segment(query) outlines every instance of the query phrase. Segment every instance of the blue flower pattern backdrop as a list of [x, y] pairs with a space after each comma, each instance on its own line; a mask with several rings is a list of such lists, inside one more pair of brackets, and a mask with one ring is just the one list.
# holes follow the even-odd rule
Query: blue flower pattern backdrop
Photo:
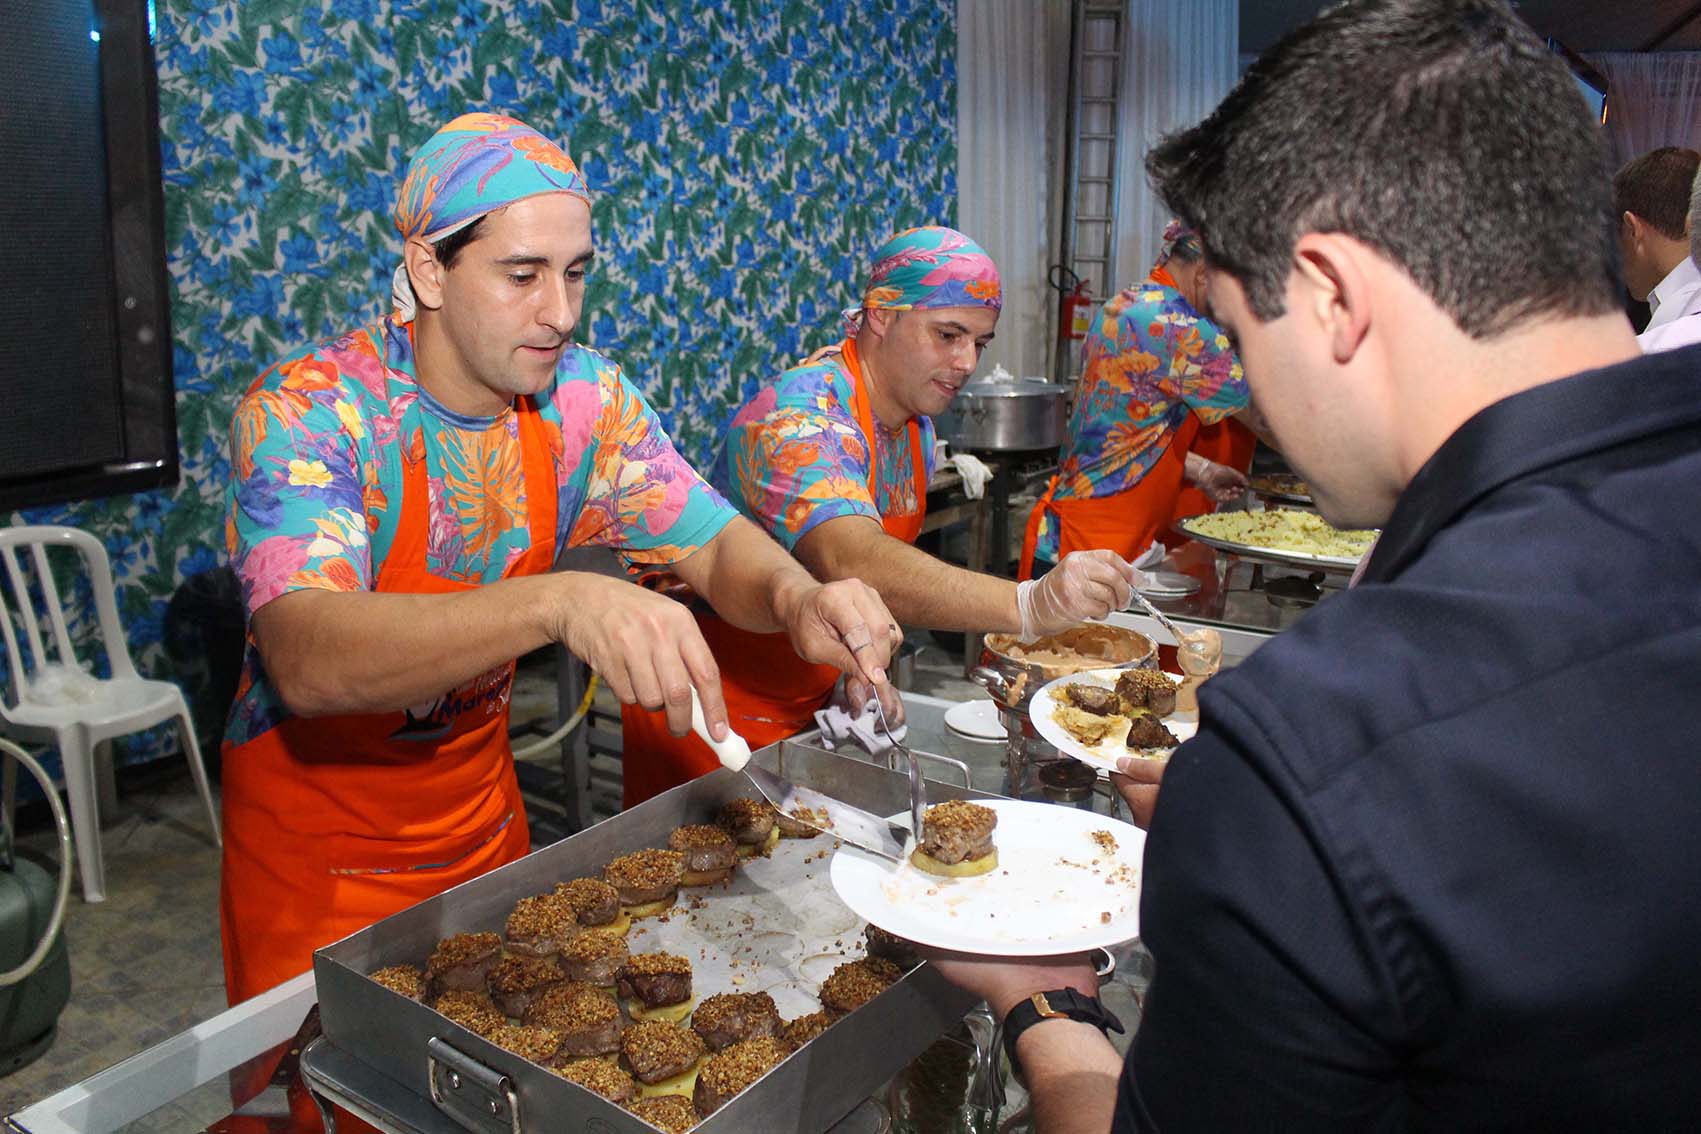
[[[839, 334], [837, 310], [853, 301], [870, 252], [901, 227], [955, 221], [955, 2], [945, 0], [161, 0], [156, 40], [182, 480], [177, 489], [16, 513], [10, 522], [68, 523], [95, 531], [111, 551], [131, 647], [142, 673], [181, 680], [192, 697], [204, 692], [162, 644], [167, 603], [185, 580], [222, 563], [228, 425], [236, 399], [254, 375], [287, 350], [363, 322], [384, 310], [400, 243], [388, 216], [407, 156], [439, 125], [466, 109], [509, 112], [564, 142], [592, 184], [598, 257], [578, 337], [614, 356], [640, 385], [689, 459], [707, 468], [723, 424], [766, 377]], [[154, 755], [171, 739], [159, 730], [129, 747], [129, 761]]]

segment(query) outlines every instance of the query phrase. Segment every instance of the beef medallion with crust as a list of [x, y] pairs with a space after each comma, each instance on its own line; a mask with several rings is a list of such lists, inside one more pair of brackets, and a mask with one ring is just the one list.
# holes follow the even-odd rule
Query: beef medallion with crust
[[703, 1063], [694, 1086], [693, 1097], [698, 1112], [706, 1118], [787, 1057], [792, 1050], [781, 1040], [764, 1036], [736, 1043], [711, 1055]]
[[425, 974], [428, 990], [434, 995], [449, 991], [484, 991], [487, 974], [501, 956], [502, 938], [494, 932], [458, 933], [440, 941], [426, 964]]
[[741, 797], [724, 804], [717, 822], [730, 833], [738, 845], [738, 854], [748, 857], [767, 852], [780, 838], [775, 809], [767, 801]]
[[487, 973], [487, 988], [496, 1007], [509, 1017], [522, 1017], [535, 996], [567, 980], [567, 975], [552, 957], [510, 956], [502, 959]]
[[551, 893], [520, 898], [506, 921], [503, 931], [508, 952], [537, 957], [550, 957], [581, 931], [574, 907], [562, 896]]
[[932, 874], [957, 877], [985, 874], [997, 867], [997, 854], [992, 842], [992, 834], [997, 822], [997, 814], [992, 809], [962, 800], [951, 800], [928, 808], [923, 817], [921, 844], [911, 855], [911, 862], [919, 869]]
[[586, 877], [558, 883], [554, 892], [572, 907], [580, 927], [624, 934], [629, 928], [630, 922], [621, 909], [620, 892], [606, 880]]
[[692, 997], [692, 972], [689, 960], [684, 956], [663, 952], [633, 954], [616, 974], [616, 984], [619, 995], [626, 1001], [629, 1015], [634, 1019], [652, 1018], [678, 1020], [690, 1012]]
[[819, 998], [824, 1007], [838, 1015], [844, 1015], [860, 1007], [902, 978], [904, 972], [891, 962], [880, 958], [866, 957], [861, 959], [841, 964], [831, 973], [821, 987]]
[[634, 918], [660, 914], [671, 908], [676, 898], [683, 870], [684, 856], [677, 851], [648, 848], [611, 860], [604, 869], [604, 879], [615, 888], [625, 913]]
[[568, 977], [595, 986], [608, 987], [613, 985], [618, 972], [628, 959], [629, 951], [625, 938], [613, 933], [587, 932], [568, 943], [557, 958], [557, 962]]
[[669, 848], [683, 856], [681, 884], [685, 886], [703, 886], [725, 881], [731, 876], [738, 860], [737, 845], [726, 829], [716, 825], [688, 825], [676, 828], [669, 836]]
[[704, 1043], [696, 1033], [676, 1023], [659, 1020], [639, 1020], [630, 1025], [621, 1036], [620, 1053], [622, 1061], [640, 1083], [651, 1089], [645, 1093], [686, 1093], [691, 1084], [681, 1081], [693, 1071], [704, 1052]]
[[692, 1013], [691, 1026], [705, 1041], [711, 1050], [718, 1051], [735, 1043], [761, 1036], [779, 1036], [782, 1025], [774, 1000], [767, 992], [750, 993], [720, 993], [704, 999]]
[[622, 1020], [619, 1004], [602, 991], [581, 982], [568, 982], [556, 986], [533, 1000], [524, 1017], [526, 1023], [551, 1028], [561, 1035], [560, 1055], [564, 1058], [579, 1058], [612, 1054], [618, 1051]]
[[555, 1073], [592, 1091], [616, 1103], [625, 1104], [637, 1095], [637, 1086], [632, 1076], [617, 1064], [603, 1058], [586, 1058], [564, 1062], [553, 1068]]
[[698, 1124], [699, 1118], [692, 1100], [684, 1095], [670, 1094], [653, 1096], [635, 1100], [627, 1104], [628, 1110], [666, 1134], [685, 1134]]

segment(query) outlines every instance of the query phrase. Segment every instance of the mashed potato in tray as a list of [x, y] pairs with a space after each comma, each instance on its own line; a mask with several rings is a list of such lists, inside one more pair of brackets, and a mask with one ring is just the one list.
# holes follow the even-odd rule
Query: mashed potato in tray
[[1212, 538], [1273, 550], [1349, 559], [1359, 559], [1369, 548], [1378, 533], [1371, 530], [1338, 530], [1314, 513], [1290, 509], [1217, 513], [1193, 517], [1185, 522], [1184, 529]]

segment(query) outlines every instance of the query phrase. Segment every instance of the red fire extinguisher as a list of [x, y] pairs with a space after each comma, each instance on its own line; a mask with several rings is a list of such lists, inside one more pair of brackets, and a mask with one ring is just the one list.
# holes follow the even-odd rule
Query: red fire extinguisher
[[1095, 301], [1081, 278], [1064, 265], [1055, 265], [1048, 281], [1060, 294], [1058, 333], [1060, 343], [1085, 340], [1091, 323]]

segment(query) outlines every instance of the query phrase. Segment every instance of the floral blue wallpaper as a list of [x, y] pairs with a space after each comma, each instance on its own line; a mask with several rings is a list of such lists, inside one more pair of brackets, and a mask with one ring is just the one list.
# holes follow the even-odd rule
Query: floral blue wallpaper
[[[866, 254], [894, 230], [914, 224], [955, 222], [955, 0], [162, 0], [157, 9], [157, 56], [183, 480], [177, 489], [16, 513], [10, 522], [69, 523], [96, 531], [112, 551], [131, 647], [144, 674], [181, 679], [192, 696], [206, 696], [198, 659], [163, 647], [167, 605], [183, 583], [222, 562], [227, 425], [240, 389], [283, 351], [380, 314], [399, 247], [388, 213], [406, 158], [438, 125], [469, 108], [508, 112], [565, 141], [599, 196], [593, 213], [599, 253], [580, 337], [615, 356], [649, 396], [688, 457], [706, 464], [721, 425], [764, 377], [838, 334], [837, 310], [853, 301]], [[163, 742], [158, 735], [132, 747], [130, 759], [148, 755]]]

